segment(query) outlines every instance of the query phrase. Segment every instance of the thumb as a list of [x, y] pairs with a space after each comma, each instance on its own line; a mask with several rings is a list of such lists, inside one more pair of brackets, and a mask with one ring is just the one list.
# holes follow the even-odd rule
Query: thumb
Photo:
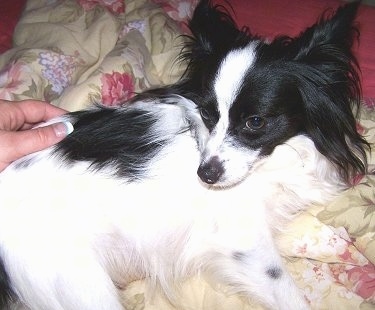
[[17, 146], [18, 156], [21, 157], [27, 155], [31, 153], [39, 151], [49, 147], [59, 142], [63, 139], [69, 134], [73, 131], [73, 126], [70, 122], [66, 121], [52, 124], [47, 126], [34, 128], [29, 130], [17, 132], [14, 143], [17, 143], [18, 147]]

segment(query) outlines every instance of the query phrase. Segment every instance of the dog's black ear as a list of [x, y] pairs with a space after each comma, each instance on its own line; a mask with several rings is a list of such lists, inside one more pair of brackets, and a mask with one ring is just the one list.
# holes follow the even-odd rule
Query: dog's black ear
[[[334, 49], [340, 49], [340, 52], [349, 53], [354, 42], [358, 38], [359, 34], [358, 29], [355, 27], [354, 22], [360, 2], [356, 1], [338, 8], [337, 11], [332, 13], [332, 10], [328, 10], [322, 15], [317, 23], [305, 31], [295, 40], [295, 44], [299, 47], [296, 55], [296, 59], [303, 59], [306, 57], [311, 58], [315, 56], [318, 60], [322, 56], [335, 56]], [[328, 48], [334, 48], [330, 54]]]
[[218, 65], [230, 50], [243, 47], [256, 37], [251, 36], [249, 31], [246, 27], [239, 29], [233, 19], [229, 11], [231, 8], [229, 1], [225, 5], [214, 4], [212, 0], [201, 0], [196, 7], [192, 17], [188, 24], [191, 34], [188, 36], [178, 60], [187, 65], [186, 70], [177, 86], [180, 91], [179, 93], [195, 101], [200, 96], [205, 84], [216, 70]]
[[195, 48], [200, 49], [200, 53], [209, 54], [213, 52], [228, 49], [235, 41], [241, 33], [228, 11], [224, 6], [218, 5], [214, 5], [211, 0], [201, 0], [195, 8], [193, 16], [189, 23], [189, 28], [195, 40]]
[[233, 19], [229, 12], [230, 6], [228, 2], [228, 8], [222, 5], [215, 4], [210, 0], [201, 0], [196, 7], [192, 17], [188, 25], [192, 35], [190, 43], [187, 44], [185, 58], [192, 62], [199, 62], [204, 63], [206, 59], [214, 54], [218, 56], [218, 57], [228, 52], [229, 50], [238, 46], [244, 45], [249, 41], [248, 36], [247, 28], [239, 29]]
[[299, 92], [305, 105], [305, 128], [308, 135], [312, 137], [318, 150], [341, 168], [343, 176], [348, 178], [354, 173], [365, 173], [367, 164], [365, 150], [368, 145], [364, 139], [359, 135], [356, 129], [356, 121], [352, 111], [357, 111], [361, 97], [360, 77], [358, 63], [351, 50], [356, 38], [360, 37], [359, 32], [354, 23], [359, 2], [354, 2], [341, 7], [332, 15], [327, 17], [327, 11], [316, 24], [309, 28], [298, 37], [289, 41], [286, 47], [288, 57], [295, 67], [293, 71]]

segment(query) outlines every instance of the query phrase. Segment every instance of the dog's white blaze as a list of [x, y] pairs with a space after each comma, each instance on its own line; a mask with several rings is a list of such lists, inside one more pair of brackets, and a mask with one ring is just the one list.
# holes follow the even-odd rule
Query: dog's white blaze
[[255, 51], [256, 43], [252, 42], [243, 48], [231, 51], [224, 59], [217, 73], [214, 83], [214, 88], [217, 100], [220, 117], [218, 122], [211, 136], [206, 149], [206, 153], [212, 155], [218, 150], [225, 140], [229, 124], [229, 110], [235, 99], [243, 83], [246, 72], [250, 69], [254, 62], [255, 58]]
[[244, 48], [231, 51], [224, 59], [219, 69], [214, 82], [214, 87], [218, 103], [219, 112], [223, 113], [229, 109], [237, 95], [240, 88], [241, 88], [246, 72], [250, 69], [254, 62], [255, 58], [255, 51], [256, 43], [252, 42], [245, 47]]

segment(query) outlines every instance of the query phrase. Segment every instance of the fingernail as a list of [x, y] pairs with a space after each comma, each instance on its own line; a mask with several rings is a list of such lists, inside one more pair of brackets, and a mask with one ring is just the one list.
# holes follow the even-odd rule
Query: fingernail
[[68, 121], [66, 121], [64, 122], [56, 123], [52, 125], [53, 128], [57, 137], [64, 137], [68, 135], [73, 132], [74, 128], [72, 124]]

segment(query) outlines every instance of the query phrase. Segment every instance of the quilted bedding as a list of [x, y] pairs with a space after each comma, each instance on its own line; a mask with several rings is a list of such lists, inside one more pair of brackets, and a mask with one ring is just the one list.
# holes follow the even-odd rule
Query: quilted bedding
[[[0, 98], [10, 100], [33, 98], [45, 100], [71, 111], [81, 109], [98, 102], [108, 105], [116, 105], [143, 89], [176, 81], [183, 71], [183, 66], [174, 61], [185, 38], [178, 36], [186, 31], [185, 21], [191, 13], [196, 1], [192, 0], [85, 0], [29, 0], [23, 15], [16, 28], [14, 36], [14, 47], [0, 56]], [[285, 263], [313, 309], [375, 309], [375, 176], [370, 174], [365, 176], [359, 176], [352, 181], [354, 185], [329, 204], [313, 206], [296, 218], [279, 237], [279, 244]], [[251, 304], [240, 296], [231, 295], [225, 287], [209, 285], [202, 275], [187, 280], [183, 283], [179, 309], [205, 310], [262, 309], [257, 305]], [[134, 282], [121, 293], [128, 309], [176, 309], [157, 293], [150, 302], [144, 298], [144, 280]], [[362, 103], [358, 129], [370, 143], [375, 143], [375, 99], [370, 98]], [[375, 158], [370, 156], [370, 172], [375, 169]]]

